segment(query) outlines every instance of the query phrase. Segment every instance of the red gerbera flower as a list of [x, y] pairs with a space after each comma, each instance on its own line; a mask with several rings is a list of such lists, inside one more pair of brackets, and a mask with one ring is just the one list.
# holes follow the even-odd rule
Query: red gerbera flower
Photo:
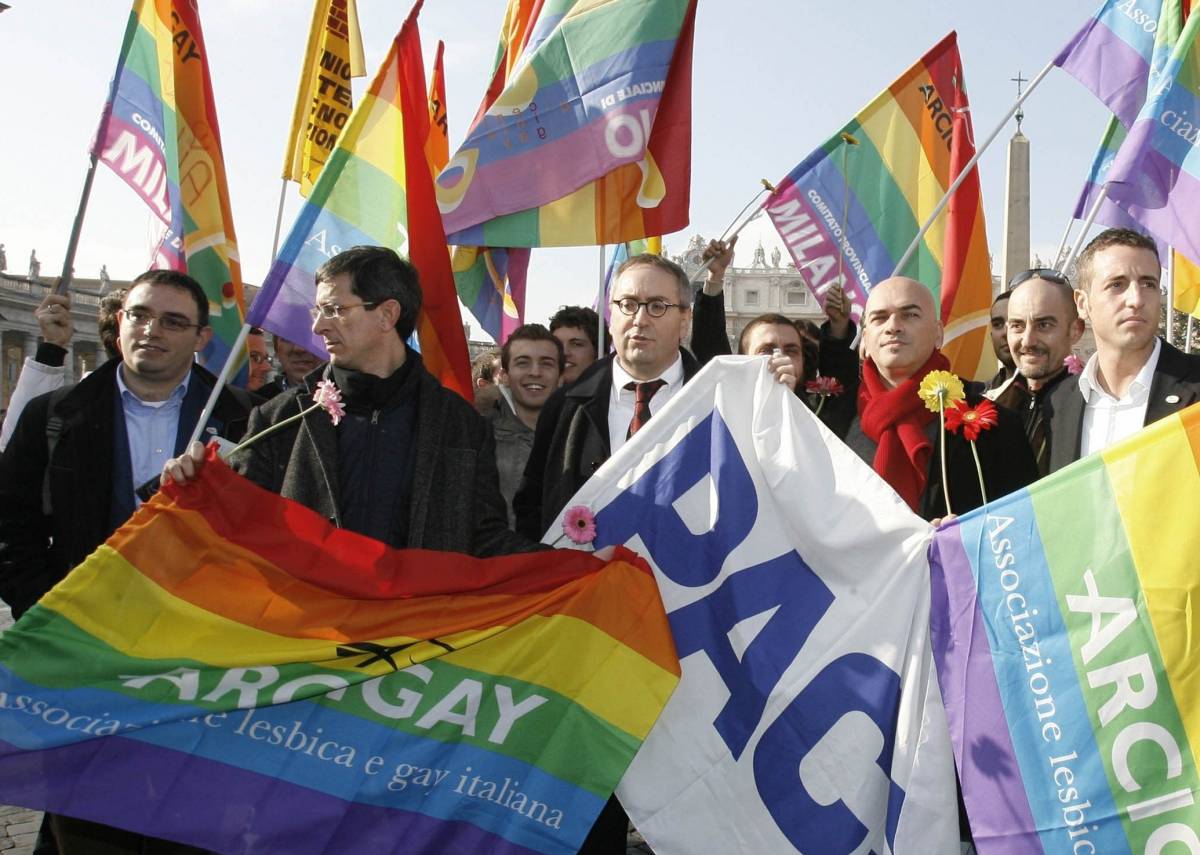
[[998, 412], [994, 404], [986, 398], [973, 407], [968, 406], [965, 400], [958, 401], [945, 411], [945, 427], [952, 432], [958, 432], [960, 428], [964, 437], [970, 441], [974, 442], [982, 431], [987, 430], [998, 424]]
[[805, 389], [807, 393], [820, 395], [822, 397], [832, 397], [841, 395], [845, 391], [844, 387], [836, 377], [826, 376], [821, 376], [806, 383]]

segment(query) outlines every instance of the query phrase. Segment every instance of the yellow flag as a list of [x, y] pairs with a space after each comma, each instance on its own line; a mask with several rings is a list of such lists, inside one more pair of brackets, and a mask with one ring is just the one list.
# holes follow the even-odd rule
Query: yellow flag
[[1200, 267], [1185, 257], [1177, 251], [1172, 250], [1173, 258], [1174, 293], [1174, 310], [1200, 318]]
[[365, 76], [363, 52], [356, 10], [355, 0], [316, 0], [285, 157], [282, 178], [299, 182], [301, 195], [308, 196], [326, 160], [331, 154], [352, 111], [351, 77]]

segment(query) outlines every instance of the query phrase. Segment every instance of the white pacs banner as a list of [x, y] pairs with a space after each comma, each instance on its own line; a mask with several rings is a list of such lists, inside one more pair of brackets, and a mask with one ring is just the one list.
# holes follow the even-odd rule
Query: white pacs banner
[[683, 669], [681, 682], [618, 789], [618, 797], [657, 855], [708, 853], [956, 853], [958, 829], [952, 754], [929, 645], [928, 524], [916, 517], [878, 476], [817, 421], [799, 399], [768, 375], [763, 358], [729, 357], [715, 360], [595, 474], [572, 501], [595, 511], [598, 532], [595, 547], [623, 543], [648, 559], [656, 573]]

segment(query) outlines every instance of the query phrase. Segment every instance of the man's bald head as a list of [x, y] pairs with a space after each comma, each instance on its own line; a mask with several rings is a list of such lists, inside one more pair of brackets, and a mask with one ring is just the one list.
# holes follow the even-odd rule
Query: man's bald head
[[905, 277], [894, 277], [881, 281], [869, 294], [863, 318], [863, 341], [866, 354], [873, 362], [884, 380], [894, 386], [912, 376], [941, 344], [943, 333], [939, 315], [931, 292], [918, 281]]

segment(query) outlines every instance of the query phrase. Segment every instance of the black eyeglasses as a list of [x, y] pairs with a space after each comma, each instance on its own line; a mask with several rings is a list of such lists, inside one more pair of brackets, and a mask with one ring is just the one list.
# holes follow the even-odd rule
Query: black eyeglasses
[[202, 329], [203, 325], [191, 322], [185, 316], [173, 314], [158, 315], [146, 309], [136, 307], [121, 310], [121, 315], [135, 327], [145, 327], [157, 321], [162, 329], [171, 332], [183, 332], [190, 329]]
[[640, 308], [645, 308], [650, 316], [656, 318], [664, 316], [668, 309], [678, 307], [682, 304], [668, 302], [661, 299], [654, 299], [647, 301], [639, 301], [632, 297], [628, 297], [618, 300], [611, 301], [624, 314], [631, 317], [636, 315]]
[[1071, 283], [1063, 273], [1050, 268], [1033, 268], [1021, 272], [1013, 276], [1008, 283], [1006, 290], [1010, 291], [1019, 285], [1031, 279], [1038, 278], [1071, 287]]

